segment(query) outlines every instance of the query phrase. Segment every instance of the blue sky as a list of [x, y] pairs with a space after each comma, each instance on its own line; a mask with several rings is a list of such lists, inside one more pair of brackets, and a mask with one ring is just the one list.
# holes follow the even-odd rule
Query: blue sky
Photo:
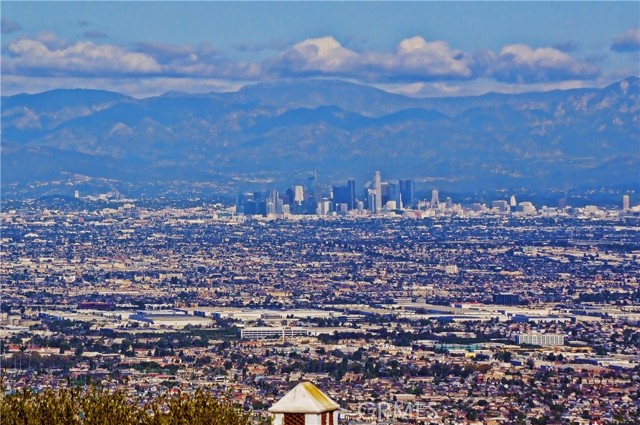
[[196, 92], [235, 90], [244, 85], [287, 78], [336, 78], [354, 81], [413, 96], [433, 96], [479, 94], [490, 91], [515, 92], [604, 85], [640, 72], [640, 2], [627, 2], [211, 2], [2, 2], [2, 92], [6, 95], [21, 92], [37, 92], [55, 88], [85, 87], [117, 91], [141, 97], [173, 90]]

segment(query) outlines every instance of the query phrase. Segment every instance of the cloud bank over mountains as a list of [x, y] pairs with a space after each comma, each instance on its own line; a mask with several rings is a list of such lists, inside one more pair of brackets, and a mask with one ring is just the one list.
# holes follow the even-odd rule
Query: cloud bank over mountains
[[[28, 79], [33, 88], [67, 87], [73, 78], [89, 87], [97, 87], [124, 91], [136, 78], [143, 89], [129, 92], [134, 95], [157, 94], [167, 91], [167, 80], [171, 80], [170, 89], [193, 91], [205, 89], [234, 90], [243, 85], [254, 82], [311, 77], [339, 78], [381, 86], [387, 84], [401, 85], [397, 91], [436, 94], [442, 88], [442, 96], [464, 90], [450, 86], [480, 79], [490, 88], [506, 84], [522, 86], [520, 91], [545, 83], [551, 87], [562, 87], [571, 81], [575, 87], [586, 81], [606, 83], [607, 77], [594, 58], [580, 58], [576, 43], [566, 42], [553, 46], [533, 46], [523, 43], [507, 44], [498, 51], [487, 50], [465, 51], [456, 48], [444, 40], [430, 40], [418, 35], [401, 39], [392, 51], [369, 50], [349, 48], [331, 35], [307, 39], [269, 50], [270, 55], [259, 60], [245, 61], [229, 56], [210, 43], [190, 44], [174, 44], [145, 42], [123, 45], [110, 41], [107, 34], [87, 29], [79, 40], [67, 41], [49, 32], [14, 39], [2, 46], [3, 93], [15, 94]], [[640, 28], [631, 28], [609, 42], [611, 55], [637, 55], [640, 50]], [[3, 18], [3, 33], [20, 31], [20, 24]], [[430, 90], [418, 91], [411, 89], [422, 84], [430, 84]], [[92, 85], [91, 81], [111, 84]]]

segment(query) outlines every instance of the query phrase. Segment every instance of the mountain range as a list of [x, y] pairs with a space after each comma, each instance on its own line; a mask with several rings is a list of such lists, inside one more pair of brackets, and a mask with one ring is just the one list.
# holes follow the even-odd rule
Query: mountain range
[[363, 184], [379, 169], [386, 179], [408, 178], [437, 182], [440, 187], [469, 189], [527, 187], [548, 190], [581, 187], [625, 186], [635, 189], [640, 185], [640, 79], [631, 77], [606, 87], [517, 94], [487, 94], [482, 96], [420, 99], [393, 94], [368, 86], [333, 80], [300, 80], [256, 84], [231, 93], [190, 94], [171, 92], [155, 97], [137, 99], [113, 92], [82, 89], [2, 96], [2, 190], [66, 187], [103, 181], [112, 186], [181, 185], [208, 183], [229, 191], [245, 187], [301, 183], [309, 172], [315, 169], [321, 181], [338, 184], [351, 177]]

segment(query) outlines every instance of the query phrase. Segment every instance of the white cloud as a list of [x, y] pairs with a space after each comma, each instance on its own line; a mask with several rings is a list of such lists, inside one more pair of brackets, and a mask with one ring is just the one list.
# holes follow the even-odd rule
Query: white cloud
[[34, 39], [35, 40], [40, 42], [44, 45], [51, 50], [60, 50], [70, 45], [65, 39], [61, 38], [56, 34], [52, 32], [48, 31], [42, 31], [37, 34]]
[[214, 47], [205, 43], [196, 47], [171, 45], [156, 43], [139, 44], [134, 51], [113, 44], [97, 44], [91, 41], [80, 41], [70, 44], [51, 33], [41, 33], [36, 39], [24, 38], [11, 42], [6, 48], [2, 60], [2, 74], [42, 76], [73, 76], [120, 77], [133, 75], [146, 76], [209, 78], [232, 78], [240, 80], [255, 80], [261, 76], [261, 64], [228, 61], [221, 58]]
[[12, 55], [2, 59], [3, 73], [7, 72], [25, 74], [57, 74], [80, 75], [109, 73], [114, 74], [125, 74], [154, 73], [162, 71], [160, 65], [151, 57], [145, 54], [128, 51], [121, 47], [112, 45], [99, 45], [88, 41], [84, 41], [58, 48], [49, 47], [44, 41], [32, 39], [22, 38], [9, 44], [8, 50]]
[[594, 65], [578, 60], [553, 47], [533, 48], [524, 44], [507, 45], [502, 49], [492, 68], [492, 74], [498, 81], [527, 83], [595, 78], [599, 73], [599, 69]]
[[474, 76], [470, 66], [472, 62], [471, 56], [451, 48], [445, 41], [436, 41], [428, 42], [421, 37], [414, 37], [401, 40], [394, 53], [366, 52], [356, 52], [346, 48], [331, 36], [322, 38], [308, 39], [296, 44], [269, 63], [270, 69], [284, 76], [294, 76], [298, 74], [315, 74], [363, 77], [373, 80], [403, 80], [414, 81], [423, 79], [468, 78]]
[[472, 71], [469, 65], [472, 61], [471, 57], [458, 50], [451, 49], [447, 42], [441, 41], [433, 41], [429, 42], [421, 37], [412, 37], [401, 41], [398, 46], [396, 52], [395, 59], [401, 70], [408, 72], [431, 77], [437, 77], [439, 76], [452, 78], [456, 77], [463, 78], [468, 78], [472, 76]]
[[296, 44], [278, 56], [272, 64], [284, 72], [319, 73], [341, 73], [349, 71], [353, 65], [353, 61], [357, 60], [358, 54], [350, 50], [345, 48], [336, 40], [332, 37], [321, 37], [323, 38], [308, 39]]
[[129, 48], [113, 44], [83, 40], [70, 43], [51, 33], [40, 33], [36, 37], [16, 39], [3, 47], [2, 66], [3, 77], [48, 78], [89, 77], [102, 80], [137, 78], [149, 80], [163, 78], [169, 83], [203, 80], [235, 81], [239, 85], [246, 81], [263, 81], [281, 77], [329, 76], [380, 85], [392, 85], [397, 92], [417, 96], [453, 95], [469, 91], [466, 84], [464, 90], [460, 89], [462, 83], [472, 84], [486, 78], [496, 83], [523, 85], [569, 81], [592, 81], [600, 75], [599, 68], [592, 63], [581, 61], [558, 49], [550, 47], [534, 48], [524, 44], [507, 45], [498, 53], [487, 50], [480, 50], [470, 53], [459, 50], [440, 40], [430, 41], [418, 36], [402, 39], [393, 51], [357, 51], [346, 47], [331, 36], [308, 39], [295, 44], [271, 59], [260, 62], [243, 62], [226, 58], [215, 46], [205, 43], [194, 45], [178, 45], [159, 43], [139, 43]]

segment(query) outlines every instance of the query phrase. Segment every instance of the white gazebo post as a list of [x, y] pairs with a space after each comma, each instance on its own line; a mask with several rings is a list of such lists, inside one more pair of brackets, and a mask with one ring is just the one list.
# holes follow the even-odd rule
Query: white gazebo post
[[281, 399], [268, 409], [273, 415], [274, 420], [273, 425], [338, 425], [338, 411], [341, 407], [310, 382], [302, 382], [295, 387]]

